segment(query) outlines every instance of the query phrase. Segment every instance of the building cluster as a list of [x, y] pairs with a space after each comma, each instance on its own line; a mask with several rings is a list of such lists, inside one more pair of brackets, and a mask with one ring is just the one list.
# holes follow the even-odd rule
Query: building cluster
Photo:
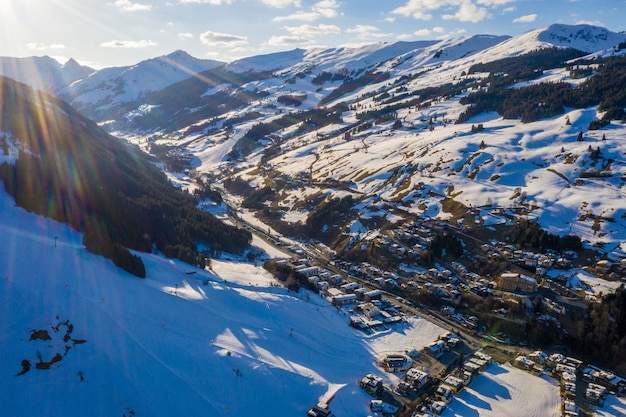
[[[576, 404], [582, 402], [592, 405], [602, 407], [608, 394], [623, 396], [626, 391], [626, 381], [613, 373], [591, 365], [585, 366], [583, 362], [575, 358], [569, 357], [559, 353], [548, 355], [542, 351], [536, 351], [527, 356], [520, 355], [516, 357], [512, 364], [516, 367], [538, 375], [550, 375], [560, 381], [560, 390], [562, 402], [562, 416], [567, 417], [572, 417], [581, 415], [579, 408]], [[582, 394], [583, 398], [578, 397]]]
[[470, 384], [472, 380], [487, 368], [493, 361], [491, 357], [483, 352], [477, 351], [466, 360], [463, 363], [460, 367], [449, 374], [438, 380], [433, 380], [433, 386], [431, 392], [415, 410], [411, 417], [428, 417], [441, 414], [456, 395], [462, 392], [465, 387]]

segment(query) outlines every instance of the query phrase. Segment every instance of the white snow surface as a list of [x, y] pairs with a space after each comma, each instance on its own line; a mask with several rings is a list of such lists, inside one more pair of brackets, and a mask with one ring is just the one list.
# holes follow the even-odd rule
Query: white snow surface
[[560, 417], [560, 398], [558, 381], [551, 378], [540, 378], [508, 365], [490, 365], [488, 369], [477, 377], [458, 395], [452, 401], [441, 415], [443, 417], [466, 417], [470, 416], [493, 417], [515, 416], [538, 417]]
[[[329, 302], [313, 294], [295, 294], [276, 286], [267, 272], [250, 264], [213, 260], [213, 271], [201, 271], [188, 265], [156, 255], [141, 253], [148, 272], [146, 280], [133, 277], [103, 258], [88, 253], [81, 244], [81, 236], [67, 226], [24, 212], [3, 191], [0, 196], [0, 231], [4, 239], [0, 249], [0, 302], [4, 325], [0, 337], [0, 402], [6, 415], [76, 416], [130, 414], [156, 416], [248, 416], [268, 413], [284, 416], [300, 416], [321, 399], [332, 399], [331, 407], [338, 416], [362, 416], [368, 412], [369, 397], [355, 382], [369, 371], [381, 374], [389, 384], [396, 379], [375, 366], [375, 357], [379, 352], [427, 344], [445, 331], [425, 320], [413, 319], [398, 331], [368, 336], [348, 326], [348, 317], [338, 312]], [[46, 370], [34, 369], [39, 357], [49, 362], [57, 353], [64, 358]], [[47, 330], [51, 341], [29, 340], [33, 330]], [[33, 368], [20, 376], [22, 360], [29, 360]], [[62, 339], [71, 323], [71, 339]], [[86, 341], [75, 345], [73, 340]]]

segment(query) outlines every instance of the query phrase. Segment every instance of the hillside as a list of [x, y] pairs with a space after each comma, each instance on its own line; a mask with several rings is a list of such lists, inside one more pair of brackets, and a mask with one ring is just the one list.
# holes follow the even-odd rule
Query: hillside
[[[450, 219], [471, 224], [504, 224], [521, 215], [536, 219], [551, 233], [578, 235], [589, 244], [610, 250], [619, 249], [624, 239], [626, 203], [622, 197], [622, 141], [626, 133], [619, 108], [624, 98], [607, 80], [623, 83], [619, 72], [621, 51], [626, 35], [591, 26], [551, 25], [513, 38], [486, 35], [432, 42], [382, 45], [340, 50], [303, 50], [242, 60], [199, 79], [187, 80], [151, 96], [138, 110], [129, 114], [128, 122], [109, 126], [120, 135], [150, 151], [155, 144], [185, 156], [194, 172], [224, 181], [223, 168], [229, 164], [259, 194], [269, 187], [276, 191], [265, 204], [264, 219], [280, 231], [300, 237], [302, 227], [320, 202], [352, 195], [359, 217], [345, 217], [335, 230], [350, 234], [354, 243], [375, 230], [368, 223], [391, 224], [403, 221], [391, 207], [424, 218]], [[255, 67], [270, 72], [238, 74], [235, 70], [249, 70]], [[467, 212], [449, 210], [449, 200]], [[593, 61], [600, 50], [607, 64]], [[495, 105], [484, 105], [479, 100], [483, 95]], [[329, 235], [325, 243], [341, 245]], [[142, 132], [151, 131], [149, 140]]]
[[207, 251], [207, 256], [226, 250], [235, 253], [241, 253], [251, 241], [249, 233], [224, 224], [209, 214], [199, 211], [193, 198], [174, 188], [156, 165], [137, 149], [111, 136], [62, 101], [6, 78], [0, 78], [0, 103], [2, 114], [0, 121], [0, 140], [4, 151], [0, 159], [0, 176], [8, 192], [15, 197], [17, 204], [29, 210], [69, 224], [83, 234], [92, 251], [111, 256], [117, 244], [143, 251], [152, 251], [153, 245], [165, 254], [196, 264], [199, 251]]
[[[381, 372], [374, 364], [376, 354], [401, 347], [412, 346], [419, 349], [445, 331], [422, 319], [413, 319], [398, 332], [383, 332], [370, 336], [348, 326], [348, 320], [328, 302], [315, 294], [295, 294], [280, 287], [264, 269], [242, 262], [215, 261], [210, 272], [156, 255], [142, 254], [148, 270], [146, 280], [133, 280], [105, 259], [88, 253], [81, 243], [81, 236], [66, 226], [14, 207], [13, 200], [0, 190], [0, 231], [6, 244], [0, 246], [0, 264], [4, 265], [0, 291], [4, 323], [0, 338], [1, 354], [0, 399], [6, 416], [39, 415], [71, 417], [88, 415], [187, 416], [248, 416], [267, 412], [283, 416], [301, 416], [320, 399], [332, 399], [333, 410], [344, 417], [361, 416], [368, 412], [369, 396], [354, 382], [368, 372]], [[49, 361], [58, 356], [48, 369], [37, 369]], [[386, 375], [386, 381], [397, 381], [396, 376]], [[31, 365], [24, 373], [26, 360]]]

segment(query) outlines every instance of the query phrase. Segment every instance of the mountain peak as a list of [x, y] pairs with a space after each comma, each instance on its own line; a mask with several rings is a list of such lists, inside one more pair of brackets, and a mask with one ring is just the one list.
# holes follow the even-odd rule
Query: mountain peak
[[559, 47], [568, 47], [587, 52], [594, 52], [613, 47], [626, 39], [626, 35], [610, 31], [606, 28], [584, 24], [575, 25], [557, 24], [553, 24], [536, 30], [536, 40], [543, 42]]

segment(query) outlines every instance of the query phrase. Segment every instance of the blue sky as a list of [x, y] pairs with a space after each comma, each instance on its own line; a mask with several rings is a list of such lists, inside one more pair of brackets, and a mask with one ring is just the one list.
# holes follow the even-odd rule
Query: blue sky
[[626, 8], [626, 0], [168, 0], [0, 0], [0, 56], [52, 56], [62, 61], [72, 57], [82, 63], [96, 67], [127, 65], [182, 49], [196, 57], [230, 61], [241, 57], [315, 46], [336, 46], [368, 43], [436, 39], [477, 34], [514, 35], [554, 23], [576, 24], [584, 23], [602, 26], [614, 31], [626, 31], [626, 22], [622, 17]]

